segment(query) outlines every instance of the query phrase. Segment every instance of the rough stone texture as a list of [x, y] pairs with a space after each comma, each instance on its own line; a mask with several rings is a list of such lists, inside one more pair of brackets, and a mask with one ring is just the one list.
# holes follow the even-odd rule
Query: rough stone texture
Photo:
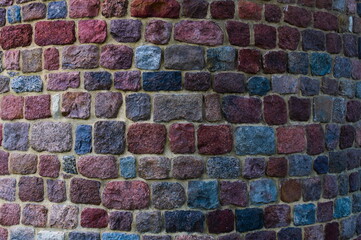
[[165, 68], [169, 69], [186, 70], [199, 70], [203, 69], [205, 65], [204, 54], [204, 50], [202, 47], [183, 45], [174, 45], [166, 48], [164, 54]]
[[9, 168], [11, 173], [14, 174], [21, 174], [23, 175], [32, 174], [36, 173], [37, 169], [37, 165], [38, 161], [37, 160], [37, 156], [32, 154], [22, 154], [14, 153], [10, 155], [9, 162]]
[[80, 157], [77, 164], [79, 173], [86, 177], [91, 178], [98, 178], [102, 179], [117, 178], [118, 176], [118, 168], [116, 162], [116, 158], [112, 156], [82, 156], [84, 157]]
[[14, 178], [2, 178], [0, 181], [0, 198], [7, 201], [15, 201], [16, 187], [16, 179]]
[[153, 211], [155, 212], [142, 212], [136, 215], [136, 227], [137, 231], [142, 233], [146, 232], [157, 233], [161, 232], [163, 226], [161, 212], [157, 211]]
[[49, 201], [53, 202], [58, 203], [64, 202], [67, 198], [66, 195], [66, 190], [65, 181], [60, 180], [56, 180], [48, 179], [47, 182], [47, 189], [48, 197]]
[[184, 204], [186, 200], [185, 191], [183, 187], [180, 183], [159, 182], [157, 183], [153, 183], [151, 187], [152, 189], [152, 204], [158, 209], [172, 209], [180, 207]]
[[34, 228], [28, 227], [15, 227], [17, 228], [12, 228], [10, 231], [10, 239], [14, 240], [27, 239], [31, 240], [35, 240], [35, 232]]
[[212, 157], [208, 159], [207, 164], [207, 173], [210, 178], [216, 178], [227, 179], [238, 178], [240, 175], [240, 168], [241, 168], [239, 159], [230, 157]]
[[72, 19], [73, 18], [96, 17], [97, 16], [99, 12], [100, 2], [99, 0], [88, 0], [90, 1], [82, 0], [70, 0], [69, 6], [70, 12], [69, 10], [69, 15]]
[[110, 69], [128, 69], [132, 66], [133, 53], [132, 49], [126, 46], [122, 45], [115, 45], [111, 44], [109, 45], [105, 45], [105, 46], [101, 48], [100, 62], [100, 66]]
[[179, 17], [180, 5], [176, 0], [164, 1], [166, 0], [146, 0], [144, 1], [140, 0], [136, 0], [131, 3], [130, 8], [131, 6], [131, 16], [134, 17], [154, 17], [177, 18]]
[[52, 73], [47, 76], [47, 90], [56, 91], [66, 90], [69, 88], [75, 88], [79, 87], [80, 83], [80, 72], [65, 72], [63, 73]]
[[126, 212], [114, 211], [116, 212], [111, 212], [109, 215], [109, 227], [111, 230], [130, 231], [131, 229], [131, 228], [133, 217], [131, 212]]
[[255, 155], [262, 154], [269, 155], [275, 153], [275, 133], [273, 129], [268, 127], [245, 126], [243, 127], [237, 127], [235, 131], [235, 142], [236, 154], [241, 155]]
[[173, 124], [170, 126], [169, 133], [169, 138], [171, 151], [174, 153], [194, 153], [195, 151], [195, 134], [194, 126], [191, 124]]
[[177, 179], [188, 179], [197, 178], [201, 177], [205, 169], [204, 164], [205, 166], [204, 161], [200, 158], [189, 156], [180, 156], [173, 159], [173, 167], [172, 165], [173, 173], [173, 177]]
[[197, 132], [198, 143], [197, 147], [200, 154], [207, 154], [214, 155], [227, 153], [232, 150], [232, 139], [233, 141], [231, 129], [229, 125], [220, 125], [216, 126], [208, 125], [200, 125]]
[[162, 51], [159, 47], [153, 46], [141, 46], [136, 49], [135, 60], [136, 58], [136, 64], [137, 68], [151, 70], [156, 70], [160, 68], [161, 60], [161, 55]]
[[130, 20], [112, 20], [110, 24], [110, 33], [113, 38], [118, 42], [138, 42], [141, 36], [141, 30], [142, 24], [140, 20], [132, 20], [128, 19]]
[[209, 232], [212, 233], [221, 233], [230, 232], [234, 230], [234, 215], [232, 211], [230, 210], [217, 210], [212, 212], [208, 213], [207, 218], [207, 224], [209, 227]]
[[43, 83], [41, 77], [39, 76], [21, 76], [11, 79], [11, 87], [16, 93], [29, 92], [41, 92], [43, 87]]
[[53, 205], [51, 208], [49, 216], [49, 223], [50, 227], [56, 228], [67, 229], [73, 229], [77, 227], [78, 225], [78, 221], [79, 209], [77, 206], [71, 205]]
[[29, 96], [25, 98], [25, 118], [29, 120], [31, 120], [47, 118], [51, 117], [50, 104], [51, 100], [51, 96], [49, 95], [41, 95], [37, 96]]
[[188, 211], [181, 210], [177, 211], [166, 211], [165, 214], [165, 226], [166, 232], [170, 232], [170, 233], [186, 231], [189, 232], [203, 232], [204, 226], [203, 228], [203, 223], [205, 219], [205, 217], [203, 213], [199, 211]]
[[260, 99], [252, 97], [244, 97], [232, 95], [224, 96], [222, 100], [222, 111], [225, 118], [228, 122], [233, 123], [256, 123], [260, 122], [262, 117], [261, 108], [262, 103]]
[[107, 32], [107, 26], [105, 21], [97, 20], [80, 20], [78, 24], [78, 34], [80, 43], [102, 43], [106, 40]]
[[248, 197], [247, 184], [243, 181], [237, 181], [233, 182], [227, 181], [222, 181], [219, 186], [220, 190], [220, 201], [221, 205], [233, 205], [241, 207], [243, 207], [247, 206], [248, 201]]
[[91, 228], [103, 228], [107, 227], [108, 223], [108, 216], [107, 211], [103, 209], [93, 208], [85, 208], [81, 213], [81, 225], [82, 227]]
[[30, 45], [32, 41], [32, 35], [33, 31], [31, 25], [29, 24], [20, 24], [22, 25], [6, 26], [2, 27], [1, 31], [0, 32], [0, 44], [3, 49], [6, 50], [13, 48], [21, 47], [25, 47]]
[[102, 5], [102, 15], [108, 18], [113, 17], [122, 17], [126, 15], [127, 11], [128, 4], [128, 0], [106, 0], [101, 3]]
[[159, 44], [163, 45], [168, 43], [170, 39], [172, 30], [172, 25], [171, 23], [160, 20], [152, 20], [148, 22], [148, 23], [145, 30], [145, 40], [154, 44]]
[[99, 93], [96, 95], [95, 102], [95, 113], [96, 117], [101, 118], [116, 118], [118, 114], [123, 101], [122, 94], [117, 92], [107, 92], [103, 93]]
[[1, 119], [4, 120], [8, 120], [19, 119], [23, 118], [23, 112], [24, 98], [20, 96], [10, 95], [2, 97], [1, 102]]
[[79, 178], [74, 178], [71, 180], [70, 187], [70, 198], [71, 202], [75, 203], [90, 204], [99, 205], [101, 201], [100, 194], [100, 182], [96, 181], [83, 179]]
[[126, 102], [126, 114], [127, 118], [132, 120], [134, 121], [147, 120], [150, 118], [151, 112], [151, 99], [149, 95], [144, 93], [137, 93], [133, 94], [127, 95], [125, 100]]
[[123, 152], [125, 148], [124, 137], [125, 139], [125, 126], [124, 122], [116, 121], [99, 121], [95, 123], [94, 130], [94, 149], [96, 153], [101, 154], [119, 154]]
[[20, 210], [21, 212], [20, 206], [19, 204], [5, 203], [1, 205], [0, 210], [0, 224], [4, 226], [9, 226], [18, 225], [20, 222]]
[[124, 72], [116, 72], [114, 75], [114, 85], [115, 89], [117, 89], [127, 91], [137, 91], [141, 88], [140, 83], [141, 73], [138, 71], [128, 71]]
[[42, 178], [36, 177], [21, 177], [18, 184], [19, 188], [19, 197], [21, 201], [43, 202], [44, 198], [44, 182]]
[[23, 123], [17, 122], [19, 123], [8, 123], [4, 124], [4, 132], [3, 147], [8, 150], [10, 150], [27, 151], [29, 147], [28, 138], [30, 125], [27, 123]]
[[68, 46], [63, 48], [62, 65], [63, 69], [90, 69], [97, 68], [99, 65], [99, 49], [97, 46], [91, 45], [81, 45], [79, 46]]
[[171, 167], [171, 160], [165, 157], [145, 157], [139, 159], [138, 172], [138, 173], [141, 178], [148, 179], [164, 179], [169, 178]]
[[212, 209], [217, 208], [219, 205], [218, 192], [218, 185], [217, 181], [192, 181], [188, 182], [188, 206], [191, 208]]
[[205, 18], [207, 14], [209, 3], [205, 0], [184, 0], [182, 4], [182, 15], [186, 17], [193, 18]]
[[[74, 43], [76, 39], [75, 34], [75, 21], [62, 21], [43, 21], [35, 23], [35, 43], [40, 46], [55, 45], [63, 45], [70, 44]], [[62, 31], [53, 32], [52, 29], [62, 29]]]

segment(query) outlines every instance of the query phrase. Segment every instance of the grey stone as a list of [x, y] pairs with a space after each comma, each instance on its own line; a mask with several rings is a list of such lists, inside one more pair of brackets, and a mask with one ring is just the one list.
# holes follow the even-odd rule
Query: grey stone
[[169, 158], [163, 157], [146, 157], [139, 159], [139, 161], [138, 172], [140, 177], [146, 179], [164, 179], [169, 178], [170, 171], [171, 169], [171, 162]]
[[281, 94], [288, 94], [297, 93], [299, 90], [299, 79], [295, 77], [291, 76], [283, 75], [273, 75], [272, 78], [272, 91]]
[[341, 223], [341, 239], [351, 239], [354, 234], [355, 234], [356, 230], [356, 216], [353, 216], [342, 220]]
[[111, 73], [104, 71], [100, 71], [102, 72], [85, 72], [84, 75], [84, 88], [89, 91], [98, 90], [108, 90], [111, 88], [112, 84]]
[[69, 229], [73, 229], [77, 227], [78, 223], [78, 219], [79, 209], [77, 206], [73, 205], [53, 205], [51, 208], [50, 215], [50, 219], [49, 223], [50, 227], [54, 228]]
[[4, 179], [0, 179], [0, 199], [2, 199], [8, 201], [15, 201], [16, 197], [15, 195], [16, 193], [16, 179], [14, 178], [2, 178]]
[[94, 149], [96, 153], [101, 154], [120, 154], [124, 152], [125, 144], [124, 138], [125, 136], [125, 123], [118, 121], [99, 121], [95, 123], [94, 132]]
[[122, 94], [119, 92], [101, 92], [96, 95], [95, 102], [95, 113], [96, 117], [101, 118], [116, 118], [119, 112], [121, 106], [123, 102]]
[[142, 233], [146, 232], [157, 233], [161, 232], [163, 225], [162, 216], [160, 211], [154, 211], [152, 212], [141, 212], [136, 215], [136, 228], [138, 232], [142, 232]]
[[207, 162], [207, 172], [209, 177], [212, 178], [220, 178], [224, 179], [237, 178], [240, 176], [241, 168], [239, 159], [232, 157], [211, 157]]
[[6, 123], [4, 126], [4, 136], [3, 145], [5, 149], [10, 150], [15, 150], [24, 151], [28, 150], [29, 146], [28, 140], [30, 124], [28, 123], [22, 123], [18, 122], [16, 123]]
[[100, 233], [90, 232], [83, 232], [78, 231], [74, 232], [70, 232], [69, 235], [69, 240], [100, 240]]
[[47, 192], [49, 201], [52, 202], [58, 203], [63, 202], [67, 200], [66, 191], [66, 182], [62, 180], [59, 180], [47, 179]]
[[25, 92], [41, 92], [43, 87], [43, 85], [42, 80], [40, 76], [20, 76], [13, 78], [11, 81], [11, 87], [14, 91], [18, 93]]
[[35, 232], [34, 228], [28, 227], [14, 227], [10, 229], [10, 240], [34, 240], [35, 238]]
[[207, 65], [209, 70], [212, 71], [222, 71], [233, 70], [235, 67], [236, 54], [236, 50], [232, 47], [226, 46], [222, 46], [224, 47], [212, 48], [208, 49], [207, 52]]
[[149, 95], [144, 93], [134, 93], [136, 94], [131, 94], [127, 96], [126, 97], [126, 114], [127, 118], [133, 120], [133, 121], [146, 120], [150, 119], [151, 113], [151, 99]]
[[5, 76], [0, 76], [0, 93], [4, 93], [9, 92], [10, 88], [9, 89], [10, 78], [9, 78]]
[[42, 71], [42, 54], [43, 52], [41, 48], [37, 48], [39, 49], [25, 50], [21, 51], [22, 61], [22, 72], [25, 73], [37, 72]]
[[56, 152], [66, 152], [71, 150], [72, 146], [72, 127], [71, 123], [51, 122], [38, 122], [33, 124], [31, 137], [30, 144], [33, 149], [39, 152], [43, 151]]
[[173, 159], [173, 177], [177, 179], [185, 179], [200, 178], [204, 172], [205, 166], [203, 165], [205, 165], [204, 161], [200, 158], [191, 156], [180, 156]]
[[136, 49], [135, 57], [136, 63], [137, 68], [149, 70], [156, 70], [160, 68], [161, 60], [161, 54], [162, 52], [160, 48], [155, 46], [141, 46]]
[[342, 97], [343, 96], [350, 98], [354, 98], [355, 96], [355, 88], [356, 90], [355, 82], [353, 80], [343, 79], [339, 81], [339, 93]]
[[345, 99], [341, 97], [336, 97], [338, 98], [334, 98], [333, 104], [333, 108], [332, 117], [333, 122], [339, 123], [343, 123], [345, 122], [346, 110], [346, 101]]
[[78, 69], [76, 68], [85, 69], [90, 69], [97, 68], [99, 65], [99, 50], [98, 46], [90, 45], [81, 45], [79, 46], [67, 46], [63, 48], [63, 52], [62, 65], [63, 69]]
[[203, 99], [202, 95], [198, 94], [181, 95], [177, 95], [155, 95], [154, 100], [154, 120], [160, 122], [165, 122], [173, 120], [177, 120], [184, 119], [188, 121], [202, 121], [202, 109]]
[[198, 46], [178, 45], [173, 45], [166, 48], [164, 56], [165, 68], [169, 69], [186, 70], [199, 70], [203, 69], [205, 65], [204, 54], [204, 49]]
[[329, 122], [331, 119], [333, 103], [333, 98], [328, 96], [319, 96], [314, 98], [313, 108], [314, 112], [314, 121], [317, 122]]
[[182, 206], [186, 201], [185, 191], [183, 187], [180, 183], [162, 182], [152, 183], [152, 202], [155, 208], [160, 209], [172, 209], [177, 208]]
[[63, 171], [69, 174], [77, 174], [76, 161], [75, 157], [73, 156], [63, 156]]
[[39, 231], [37, 235], [37, 240], [64, 240], [65, 238], [65, 233], [63, 232], [47, 231]]

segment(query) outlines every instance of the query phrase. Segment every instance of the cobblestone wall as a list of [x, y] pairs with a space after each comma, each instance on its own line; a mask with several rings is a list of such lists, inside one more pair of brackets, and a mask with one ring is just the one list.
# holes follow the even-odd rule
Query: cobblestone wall
[[240, 0], [70, 0], [64, 1], [0, 0], [0, 43], [1, 47], [0, 106], [0, 200], [0, 240], [139, 240], [240, 240], [361, 239], [361, 192], [361, 100], [361, 4], [353, 0]]

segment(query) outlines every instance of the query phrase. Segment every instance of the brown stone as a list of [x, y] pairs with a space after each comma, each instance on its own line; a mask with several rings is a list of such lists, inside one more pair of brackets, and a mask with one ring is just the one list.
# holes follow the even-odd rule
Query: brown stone
[[108, 18], [113, 17], [122, 17], [126, 15], [128, 6], [128, 0], [104, 0], [102, 3], [102, 15]]
[[131, 16], [134, 17], [149, 17], [178, 18], [179, 16], [180, 8], [180, 4], [175, 0], [134, 0], [131, 4]]
[[101, 201], [100, 194], [100, 182], [78, 178], [74, 178], [71, 180], [70, 187], [70, 196], [71, 202], [76, 203], [88, 204], [92, 204], [99, 205]]
[[33, 154], [24, 154], [12, 153], [10, 156], [10, 170], [12, 174], [24, 174], [22, 175], [28, 174], [32, 174], [36, 173], [37, 167], [37, 156]]
[[90, 117], [90, 112], [91, 96], [89, 93], [83, 92], [67, 92], [62, 95], [62, 100], [63, 98], [61, 111], [64, 117], [65, 116], [71, 118], [75, 118], [86, 119]]
[[288, 203], [297, 201], [301, 198], [301, 194], [302, 186], [299, 180], [293, 179], [287, 179], [289, 180], [282, 181], [281, 184], [281, 200]]
[[79, 173], [86, 177], [91, 178], [98, 178], [102, 179], [117, 178], [118, 176], [118, 172], [117, 159], [113, 156], [83, 156], [81, 157], [80, 157], [77, 163]]
[[164, 179], [169, 178], [171, 167], [171, 162], [169, 158], [163, 157], [145, 157], [140, 159], [139, 160], [138, 173], [141, 178], [148, 179]]

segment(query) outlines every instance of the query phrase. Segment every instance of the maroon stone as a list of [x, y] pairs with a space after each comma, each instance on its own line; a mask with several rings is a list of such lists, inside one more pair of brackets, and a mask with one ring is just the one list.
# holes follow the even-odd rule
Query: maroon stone
[[266, 171], [266, 175], [270, 177], [287, 177], [288, 167], [287, 159], [283, 157], [270, 157], [269, 162], [268, 160]]
[[338, 31], [339, 26], [338, 25], [338, 20], [337, 16], [327, 12], [322, 12], [318, 11], [320, 12], [316, 12], [313, 14], [314, 20], [314, 27], [325, 31]]
[[41, 119], [51, 117], [50, 105], [51, 97], [50, 95], [40, 95], [36, 96], [29, 96], [25, 97], [25, 118], [29, 120]]
[[235, 9], [235, 3], [232, 1], [222, 0], [224, 1], [216, 1], [212, 2], [210, 6], [210, 10], [212, 18], [219, 19], [229, 19], [234, 17]]
[[220, 93], [243, 93], [247, 90], [245, 84], [246, 78], [244, 74], [236, 73], [219, 73], [215, 75], [214, 74], [213, 83], [213, 88], [215, 92]]
[[21, 177], [18, 184], [19, 188], [19, 197], [21, 201], [26, 202], [24, 201], [40, 202], [44, 200], [44, 183], [42, 178], [36, 177], [32, 177], [25, 176]]
[[238, 70], [241, 71], [254, 74], [260, 71], [261, 67], [261, 54], [259, 50], [253, 49], [240, 49], [238, 55]]
[[267, 124], [272, 125], [282, 125], [287, 123], [287, 106], [285, 100], [281, 97], [277, 95], [272, 95], [264, 97], [264, 118]]
[[11, 173], [16, 174], [24, 174], [22, 175], [28, 174], [32, 174], [36, 173], [37, 167], [37, 156], [34, 154], [26, 154], [12, 153], [10, 156], [10, 169]]
[[172, 167], [173, 177], [176, 179], [187, 179], [200, 178], [204, 172], [204, 162], [201, 158], [197, 157], [189, 156], [180, 156], [173, 159], [173, 169]]
[[65, 181], [61, 180], [56, 180], [48, 179], [47, 182], [47, 188], [48, 198], [50, 202], [60, 203], [66, 201], [67, 199], [66, 194], [66, 190]]
[[220, 201], [222, 205], [233, 205], [241, 207], [246, 207], [248, 203], [248, 195], [247, 186], [246, 182], [240, 180], [240, 181], [231, 182], [229, 181], [221, 181], [220, 184]]
[[21, 24], [23, 25], [6, 26], [2, 27], [0, 31], [0, 44], [3, 49], [6, 50], [13, 48], [29, 46], [32, 42], [32, 26], [29, 24]]
[[267, 22], [271, 22], [276, 23], [280, 22], [280, 21], [282, 17], [282, 12], [279, 6], [278, 6], [274, 4], [266, 4], [265, 7], [265, 19]]
[[109, 227], [111, 230], [126, 231], [131, 231], [131, 229], [133, 218], [133, 214], [130, 212], [124, 212], [117, 211], [113, 212], [110, 212], [109, 215]]
[[209, 233], [216, 233], [214, 234], [225, 233], [230, 232], [234, 230], [234, 215], [232, 210], [231, 210], [225, 209], [227, 210], [218, 210], [210, 212], [207, 215], [207, 222]]
[[361, 102], [356, 100], [351, 100], [347, 102], [347, 107], [346, 120], [349, 122], [357, 122], [361, 117]]
[[78, 88], [80, 84], [80, 72], [63, 72], [61, 73], [52, 73], [47, 76], [47, 90], [56, 91], [63, 91], [68, 89], [69, 88]]
[[317, 204], [317, 221], [320, 222], [324, 222], [331, 221], [333, 218], [333, 202], [331, 201], [327, 202], [321, 202]]
[[3, 96], [1, 100], [1, 119], [4, 120], [10, 120], [19, 119], [23, 118], [23, 116], [24, 98], [22, 96], [8, 95], [7, 96]]
[[25, 225], [30, 225], [36, 227], [45, 227], [47, 222], [47, 218], [48, 210], [45, 206], [33, 204], [26, 204], [22, 212], [22, 218], [21, 223]]
[[277, 149], [278, 153], [285, 153], [287, 154], [292, 153], [303, 152], [306, 148], [306, 139], [305, 135], [306, 135], [304, 127], [300, 126], [292, 126], [290, 127], [281, 127], [277, 128], [276, 133], [277, 131]]
[[254, 25], [254, 30], [255, 46], [265, 49], [271, 49], [276, 47], [277, 36], [276, 29], [275, 27], [270, 26], [262, 24], [258, 24]]
[[98, 178], [102, 179], [117, 178], [118, 176], [118, 170], [117, 161], [115, 157], [113, 156], [93, 156], [89, 155], [91, 156], [84, 156], [80, 157], [78, 162], [77, 164], [79, 173], [86, 177], [91, 178]]
[[233, 140], [232, 134], [232, 130], [230, 125], [200, 125], [197, 132], [198, 145], [198, 149], [200, 154], [208, 154], [212, 155], [223, 154], [230, 152], [232, 150]]
[[310, 155], [316, 155], [321, 153], [324, 152], [325, 149], [324, 134], [322, 126], [319, 124], [314, 124], [306, 126], [307, 146], [307, 153]]
[[328, 52], [332, 54], [337, 54], [341, 52], [342, 44], [341, 36], [336, 33], [329, 33], [327, 34], [326, 35], [326, 48], [327, 52]]
[[[352, 78], [356, 80], [360, 80], [361, 78], [361, 61], [357, 59], [357, 60], [355, 59], [350, 60], [352, 61]], [[361, 22], [360, 25], [361, 27]]]
[[316, 0], [316, 7], [318, 8], [322, 8], [330, 10], [332, 9], [332, 2], [334, 1], [330, 0]]
[[131, 4], [131, 16], [134, 17], [143, 17], [141, 18], [149, 17], [172, 18], [178, 18], [179, 16], [180, 8], [180, 4], [175, 0], [134, 0]]
[[59, 53], [58, 49], [54, 48], [47, 48], [44, 52], [44, 69], [49, 70], [58, 70], [59, 68]]
[[278, 73], [282, 73], [286, 72], [287, 68], [288, 57], [286, 52], [280, 51], [270, 51], [272, 52], [267, 52], [264, 56], [263, 63], [264, 73], [268, 73], [273, 74]]
[[103, 193], [102, 197], [103, 205], [108, 208], [113, 209], [125, 209], [130, 210], [147, 208], [149, 206], [150, 198], [150, 193], [149, 186], [145, 182], [139, 181], [114, 181], [106, 184]]
[[299, 180], [295, 179], [288, 179], [281, 182], [281, 184], [280, 197], [283, 202], [289, 203], [297, 201], [301, 198], [302, 186]]
[[311, 13], [307, 10], [303, 8], [292, 6], [288, 6], [284, 11], [284, 21], [290, 24], [295, 26], [300, 27], [306, 28], [307, 27], [311, 24], [312, 18], [312, 17]]
[[239, 1], [238, 9], [239, 13], [239, 17], [242, 19], [250, 20], [254, 20], [258, 21], [261, 20], [262, 16], [262, 5], [249, 1]]
[[222, 110], [226, 120], [231, 123], [259, 123], [262, 118], [262, 102], [259, 98], [253, 97], [230, 96], [227, 98], [223, 98], [222, 105]]
[[331, 199], [336, 197], [338, 194], [338, 189], [337, 176], [335, 175], [325, 175], [323, 178], [323, 198], [327, 199]]
[[209, 4], [207, 0], [183, 0], [182, 3], [182, 15], [186, 17], [193, 18], [206, 18]]
[[128, 146], [128, 150], [133, 153], [138, 154], [142, 154], [146, 153], [151, 154], [159, 154], [163, 153], [166, 140], [166, 136], [167, 132], [165, 126], [161, 124], [141, 123], [137, 123], [139, 124], [134, 124], [129, 127], [127, 136]]
[[289, 111], [290, 119], [294, 121], [308, 121], [310, 117], [311, 113], [311, 103], [310, 99], [304, 98], [300, 98], [292, 96], [291, 96], [288, 102], [289, 107]]
[[140, 80], [141, 82], [141, 75], [140, 71], [127, 71], [123, 72], [115, 72], [114, 77], [114, 85], [115, 89], [126, 91], [137, 91], [141, 89]]
[[4, 228], [0, 228], [0, 240], [7, 240], [8, 238], [8, 230]]
[[20, 223], [20, 213], [21, 209], [19, 204], [18, 204], [5, 203], [1, 205], [0, 210], [0, 224], [4, 226], [8, 226], [17, 225]]
[[298, 46], [300, 39], [300, 33], [298, 30], [298, 29], [286, 26], [283, 26], [278, 28], [278, 35], [279, 41], [278, 43], [279, 47], [283, 49], [296, 50]]
[[195, 134], [194, 125], [192, 124], [172, 124], [169, 129], [169, 138], [171, 151], [174, 153], [194, 153], [195, 151]]
[[107, 211], [103, 209], [91, 208], [85, 208], [81, 213], [81, 226], [87, 228], [104, 228], [108, 226], [108, 215]]
[[109, 44], [111, 45], [105, 45], [105, 46], [101, 48], [100, 65], [105, 68], [112, 69], [128, 69], [131, 67], [132, 63], [133, 55], [133, 51], [130, 47], [122, 45], [115, 45]]
[[127, 13], [128, 4], [128, 0], [105, 0], [103, 1], [102, 2], [102, 15], [106, 17], [106, 18], [115, 17], [122, 17], [126, 15]]
[[78, 23], [78, 34], [80, 43], [102, 43], [106, 40], [107, 34], [107, 25], [105, 21], [101, 20], [80, 20]]
[[249, 26], [248, 24], [236, 21], [227, 21], [226, 24], [226, 29], [227, 31], [230, 44], [242, 47], [247, 47], [250, 43], [250, 31]]
[[100, 1], [98, 0], [70, 0], [69, 12], [69, 16], [72, 18], [96, 17], [98, 15], [100, 6]]
[[356, 130], [355, 129], [352, 125], [345, 125], [341, 126], [341, 127], [339, 143], [339, 147], [342, 149], [349, 148], [353, 146], [353, 142], [355, 141]]
[[195, 91], [206, 91], [210, 88], [211, 84], [211, 74], [208, 72], [186, 72], [185, 75], [184, 86], [186, 90]]
[[[76, 41], [75, 34], [75, 21], [61, 21], [40, 21], [35, 24], [35, 43], [40, 46], [53, 45], [62, 45], [71, 44]], [[54, 31], [54, 29], [61, 29], [61, 31]]]
[[149, 21], [146, 27], [145, 34], [145, 40], [152, 43], [157, 44], [166, 44], [169, 42], [171, 35], [172, 29], [172, 25], [171, 23], [160, 20], [153, 20]]
[[55, 155], [42, 155], [40, 156], [39, 169], [39, 175], [45, 177], [57, 178], [59, 176], [60, 166], [60, 162], [57, 156]]
[[70, 196], [71, 202], [75, 203], [90, 204], [99, 205], [101, 201], [100, 194], [100, 182], [78, 178], [74, 178], [71, 180], [70, 187]]
[[264, 224], [266, 228], [275, 228], [284, 227], [290, 225], [291, 221], [291, 210], [290, 206], [283, 204], [279, 204], [281, 205], [277, 205], [267, 206], [264, 211]]
[[327, 223], [325, 226], [325, 231], [324, 229], [325, 235], [325, 240], [336, 240], [340, 239], [339, 224], [338, 222], [330, 222], [332, 223]]

